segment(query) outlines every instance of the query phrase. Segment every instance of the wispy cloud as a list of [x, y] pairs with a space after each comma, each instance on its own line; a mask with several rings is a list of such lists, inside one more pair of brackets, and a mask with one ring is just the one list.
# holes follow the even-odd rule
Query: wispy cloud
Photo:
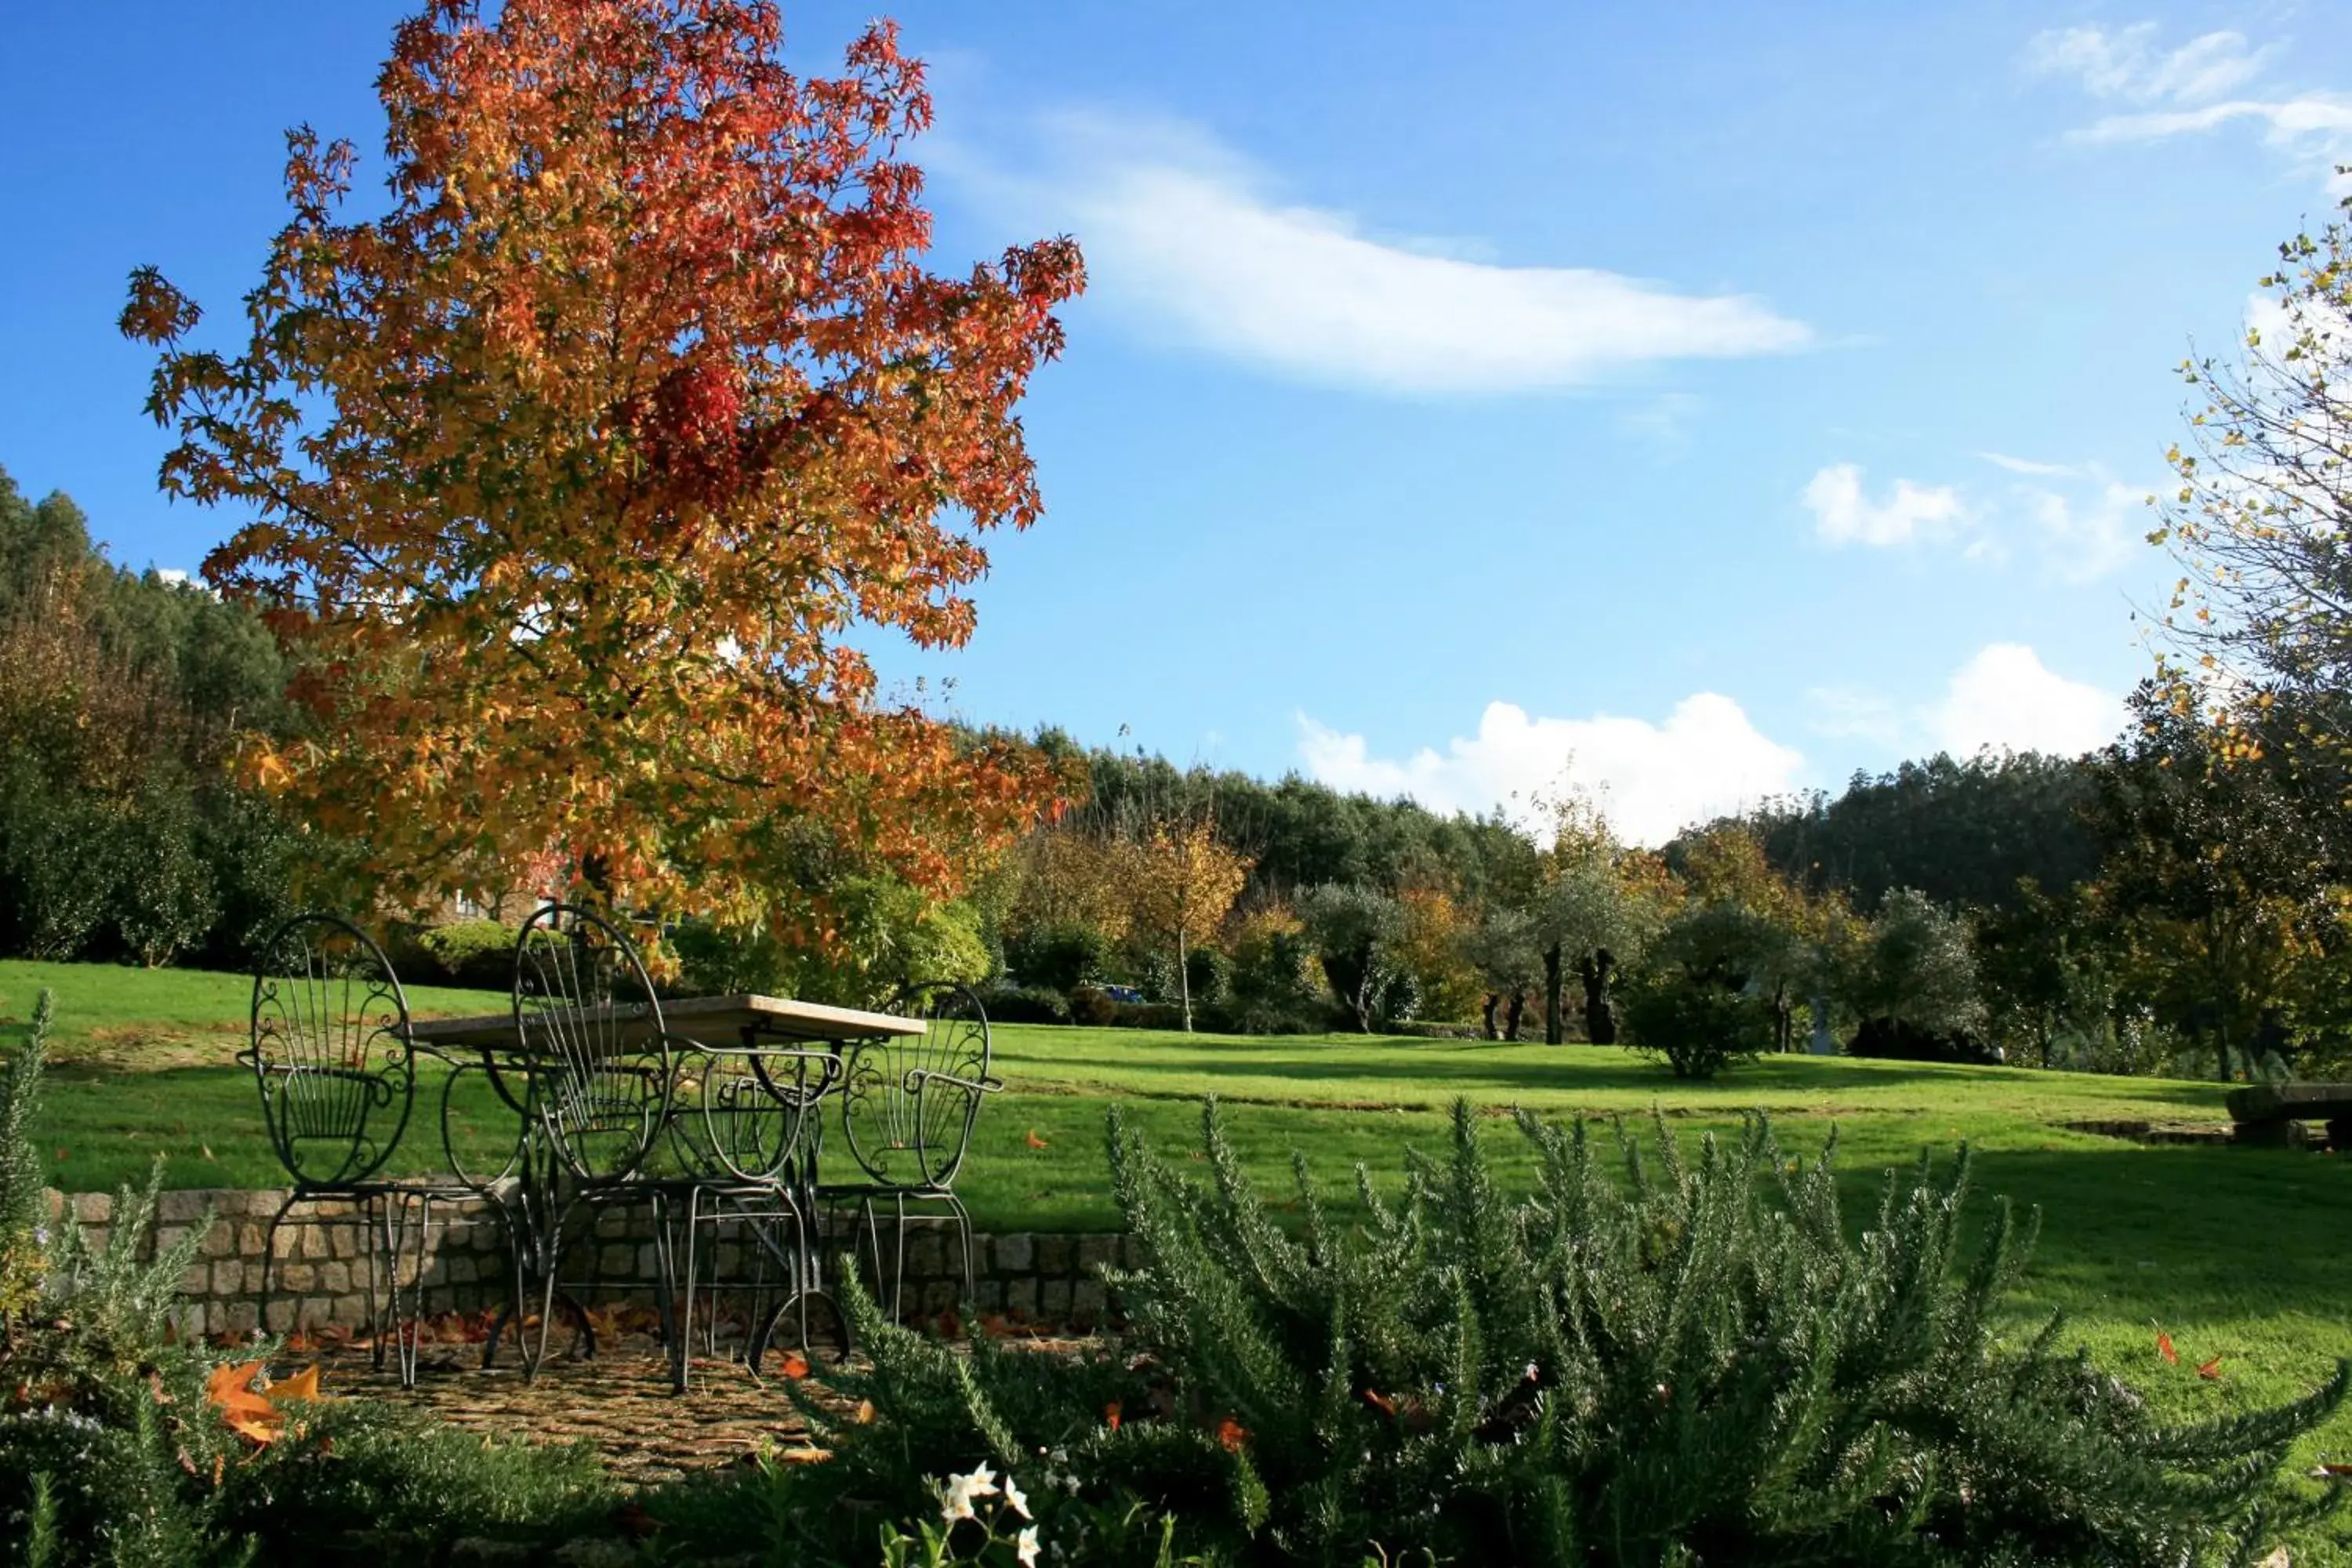
[[2158, 25], [2145, 22], [2116, 29], [2085, 26], [2043, 31], [2030, 41], [2026, 52], [2026, 68], [2034, 74], [2074, 76], [2091, 96], [2137, 102], [2201, 102], [2220, 97], [2260, 75], [2272, 50], [2252, 48], [2244, 36], [2234, 31], [2210, 31], [2168, 51], [2157, 47]]
[[1591, 267], [1499, 265], [1463, 242], [1375, 235], [1355, 214], [1286, 201], [1266, 174], [1192, 127], [1066, 115], [1050, 121], [1054, 149], [1043, 172], [1015, 178], [983, 171], [997, 191], [1077, 236], [1087, 249], [1095, 293], [1167, 337], [1300, 380], [1393, 395], [1519, 394], [1585, 386], [1651, 362], [1750, 356], [1801, 349], [1813, 341], [1811, 329], [1748, 294], [1704, 292]]
[[2262, 125], [2267, 144], [2329, 171], [2352, 151], [2352, 97], [2330, 91], [2261, 89], [2261, 82], [2279, 51], [2274, 46], [2257, 48], [2234, 30], [2208, 33], [2169, 50], [2158, 47], [2156, 24], [2141, 23], [2117, 29], [2081, 26], [2039, 33], [2028, 45], [2023, 61], [2030, 74], [2071, 77], [2092, 97], [2116, 109], [2069, 133], [2069, 140], [2095, 143], [2140, 142], [2207, 133], [2242, 121]]
[[1966, 521], [1967, 510], [1957, 490], [1948, 486], [1927, 486], [1898, 478], [1884, 501], [1871, 501], [1866, 493], [1861, 467], [1843, 462], [1818, 470], [1802, 492], [1802, 502], [1813, 517], [1818, 539], [1832, 545], [1900, 546], [1953, 536]]
[[2106, 575], [2136, 556], [2147, 531], [2148, 487], [2126, 484], [2099, 462], [2055, 463], [1986, 452], [1983, 460], [2019, 477], [2000, 511], [2020, 521], [2022, 545], [2065, 582], [2084, 583]]
[[1375, 757], [1362, 734], [1340, 733], [1301, 714], [1299, 752], [1310, 776], [1335, 787], [1383, 796], [1410, 795], [1436, 811], [1502, 809], [1525, 817], [1533, 801], [1572, 788], [1588, 792], [1621, 834], [1636, 843], [1661, 844], [1685, 826], [1796, 788], [1804, 765], [1801, 753], [1760, 733], [1737, 701], [1717, 693], [1699, 693], [1680, 700], [1661, 722], [1605, 714], [1584, 719], [1535, 717], [1508, 702], [1489, 702], [1473, 736], [1450, 739], [1444, 752], [1425, 747], [1401, 760]]

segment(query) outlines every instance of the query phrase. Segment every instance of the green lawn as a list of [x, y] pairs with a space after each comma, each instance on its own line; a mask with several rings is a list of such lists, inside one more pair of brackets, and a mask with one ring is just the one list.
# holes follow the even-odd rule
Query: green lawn
[[[1110, 1227], [1101, 1152], [1104, 1110], [1114, 1101], [1171, 1152], [1196, 1143], [1200, 1097], [1220, 1096], [1236, 1142], [1267, 1185], [1287, 1184], [1290, 1151], [1304, 1150], [1327, 1191], [1345, 1195], [1357, 1161], [1392, 1182], [1409, 1147], [1439, 1148], [1445, 1106], [1457, 1093], [1486, 1108], [1526, 1105], [1551, 1116], [1664, 1113], [1685, 1134], [1734, 1126], [1746, 1110], [1769, 1110], [1791, 1150], [1811, 1151], [1834, 1126], [1857, 1222], [1886, 1170], [1966, 1142], [1979, 1153], [1979, 1189], [2041, 1210], [2043, 1235], [2020, 1318], [2063, 1307], [2099, 1360], [2184, 1415], [2283, 1398], [2352, 1352], [2352, 1161], [2301, 1152], [2135, 1143], [2068, 1125], [2122, 1120], [2216, 1126], [2227, 1121], [2218, 1085], [1987, 1068], [1799, 1058], [1766, 1059], [1708, 1085], [1683, 1085], [1624, 1050], [1340, 1037], [1272, 1039], [1006, 1026], [996, 1030], [998, 1069], [1011, 1091], [987, 1106], [962, 1190], [982, 1229]], [[104, 1188], [140, 1175], [161, 1152], [171, 1185], [277, 1185], [247, 1079], [229, 1060], [241, 1041], [248, 984], [238, 976], [0, 961], [0, 1046], [18, 1037], [40, 986], [58, 992], [57, 1067], [41, 1133], [56, 1184], [77, 1189]], [[419, 1015], [497, 1011], [501, 995], [419, 989], [410, 998]], [[2296, 1563], [2352, 1562], [2352, 1525], [2297, 1552]], [[1506, 1168], [1524, 1168], [1516, 1133], [1498, 1117], [1491, 1140]], [[2319, 1445], [2330, 1457], [2352, 1458], [2352, 1414]], [[2162, 1363], [2154, 1348], [2161, 1326], [2180, 1349], [2181, 1365]], [[2218, 1353], [2221, 1376], [2200, 1381], [2193, 1367]], [[410, 1141], [423, 1164], [432, 1138]]]

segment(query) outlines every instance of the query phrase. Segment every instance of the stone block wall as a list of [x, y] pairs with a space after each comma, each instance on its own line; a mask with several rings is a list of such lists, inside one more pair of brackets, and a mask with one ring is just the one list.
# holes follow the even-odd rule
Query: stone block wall
[[[249, 1335], [260, 1325], [265, 1263], [268, 1263], [270, 1330], [329, 1327], [356, 1331], [368, 1324], [371, 1258], [360, 1217], [347, 1202], [318, 1202], [296, 1207], [278, 1233], [273, 1259], [268, 1227], [286, 1196], [284, 1190], [200, 1189], [163, 1193], [141, 1253], [175, 1246], [211, 1217], [195, 1259], [181, 1280], [179, 1331], [187, 1335]], [[1012, 1233], [974, 1237], [975, 1308], [1018, 1324], [1085, 1331], [1102, 1325], [1112, 1314], [1099, 1269], [1130, 1261], [1129, 1239], [1121, 1236]], [[509, 1261], [504, 1230], [487, 1201], [436, 1200], [424, 1244], [421, 1297], [413, 1231], [403, 1250], [401, 1286], [404, 1311], [473, 1312], [499, 1307], [508, 1294]], [[648, 1300], [657, 1267], [652, 1217], [646, 1206], [614, 1206], [603, 1211], [571, 1251], [564, 1276], [592, 1302]], [[911, 1226], [903, 1266], [902, 1301], [907, 1315], [936, 1316], [956, 1307], [963, 1281], [954, 1231], [942, 1224]], [[116, 1217], [109, 1194], [49, 1194], [53, 1223], [76, 1223], [93, 1247], [108, 1245]], [[722, 1280], [742, 1279], [758, 1254], [740, 1232], [706, 1232]], [[824, 1237], [832, 1277], [848, 1265], [855, 1235], [846, 1227]]]

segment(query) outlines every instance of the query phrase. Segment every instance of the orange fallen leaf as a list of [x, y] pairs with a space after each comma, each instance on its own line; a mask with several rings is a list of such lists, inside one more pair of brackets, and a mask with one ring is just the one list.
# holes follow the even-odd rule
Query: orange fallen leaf
[[872, 1424], [877, 1418], [877, 1409], [870, 1400], [862, 1400], [855, 1412], [855, 1419], [859, 1425]]
[[1250, 1435], [1247, 1429], [1229, 1415], [1219, 1423], [1216, 1434], [1218, 1443], [1229, 1452], [1237, 1452], [1247, 1443]]
[[2197, 1367], [2199, 1377], [2213, 1381], [2221, 1376], [2220, 1368], [2222, 1357], [2217, 1355]]
[[2179, 1355], [2168, 1332], [2158, 1331], [2157, 1337], [2157, 1347], [2159, 1354], [2168, 1364], [2179, 1364]]
[[1044, 1150], [1049, 1146], [1048, 1141], [1042, 1138], [1033, 1127], [1026, 1133], [1026, 1142], [1028, 1147], [1034, 1150]]
[[1121, 1423], [1121, 1407], [1118, 1402], [1113, 1401], [1105, 1407], [1104, 1415], [1107, 1426], [1114, 1432], [1119, 1429]]
[[1366, 1389], [1361, 1396], [1367, 1404], [1385, 1415], [1391, 1416], [1395, 1415], [1395, 1406], [1393, 1402], [1375, 1390]]
[[315, 1363], [301, 1371], [270, 1384], [267, 1396], [273, 1405], [289, 1401], [319, 1402], [328, 1397], [319, 1389], [320, 1367]]
[[787, 1352], [781, 1364], [782, 1373], [787, 1379], [799, 1379], [806, 1377], [810, 1371], [810, 1365], [804, 1358], [796, 1352]]

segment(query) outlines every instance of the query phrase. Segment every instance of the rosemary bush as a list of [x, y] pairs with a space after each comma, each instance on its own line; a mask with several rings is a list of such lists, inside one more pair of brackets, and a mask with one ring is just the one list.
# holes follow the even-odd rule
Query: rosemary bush
[[[1205, 1184], [1179, 1173], [1111, 1118], [1111, 1179], [1145, 1261], [1112, 1277], [1129, 1319], [1127, 1342], [1076, 1361], [979, 1343], [969, 1359], [886, 1323], [860, 1297], [853, 1306], [874, 1367], [845, 1384], [863, 1419], [827, 1419], [835, 1460], [782, 1477], [766, 1519], [778, 1560], [874, 1561], [877, 1520], [925, 1519], [945, 1477], [985, 1464], [1014, 1480], [1034, 1510], [1048, 1562], [1150, 1562], [1171, 1524], [1173, 1559], [1242, 1563], [2190, 1563], [2244, 1560], [2323, 1504], [2279, 1480], [2284, 1451], [2346, 1396], [2347, 1369], [2290, 1405], [2197, 1426], [2167, 1427], [2122, 1384], [2062, 1346], [2062, 1321], [2012, 1341], [1991, 1316], [2025, 1262], [2033, 1227], [1998, 1202], [1973, 1246], [1962, 1238], [1969, 1160], [1893, 1177], [1858, 1240], [1843, 1226], [1831, 1159], [1788, 1161], [1761, 1119], [1686, 1160], [1662, 1125], [1654, 1141], [1517, 1119], [1540, 1156], [1534, 1190], [1515, 1197], [1496, 1186], [1472, 1110], [1457, 1104], [1448, 1156], [1412, 1163], [1402, 1198], [1384, 1202], [1363, 1179], [1351, 1224], [1328, 1212], [1300, 1167], [1293, 1215], [1279, 1219], [1243, 1175], [1212, 1104], [1204, 1113]], [[948, 1549], [970, 1527], [941, 1517]]]
[[0, 1565], [54, 1568], [83, 1563], [164, 1568], [229, 1563], [433, 1560], [435, 1549], [460, 1532], [560, 1538], [597, 1521], [615, 1497], [587, 1452], [492, 1443], [377, 1404], [344, 1400], [304, 1405], [266, 1446], [236, 1436], [211, 1403], [207, 1383], [222, 1358], [175, 1336], [170, 1316], [179, 1281], [202, 1247], [203, 1226], [177, 1245], [142, 1258], [161, 1175], [118, 1195], [106, 1245], [91, 1248], [69, 1219], [47, 1234], [39, 1162], [30, 1137], [52, 1010], [44, 992], [27, 1040], [0, 1069]]

